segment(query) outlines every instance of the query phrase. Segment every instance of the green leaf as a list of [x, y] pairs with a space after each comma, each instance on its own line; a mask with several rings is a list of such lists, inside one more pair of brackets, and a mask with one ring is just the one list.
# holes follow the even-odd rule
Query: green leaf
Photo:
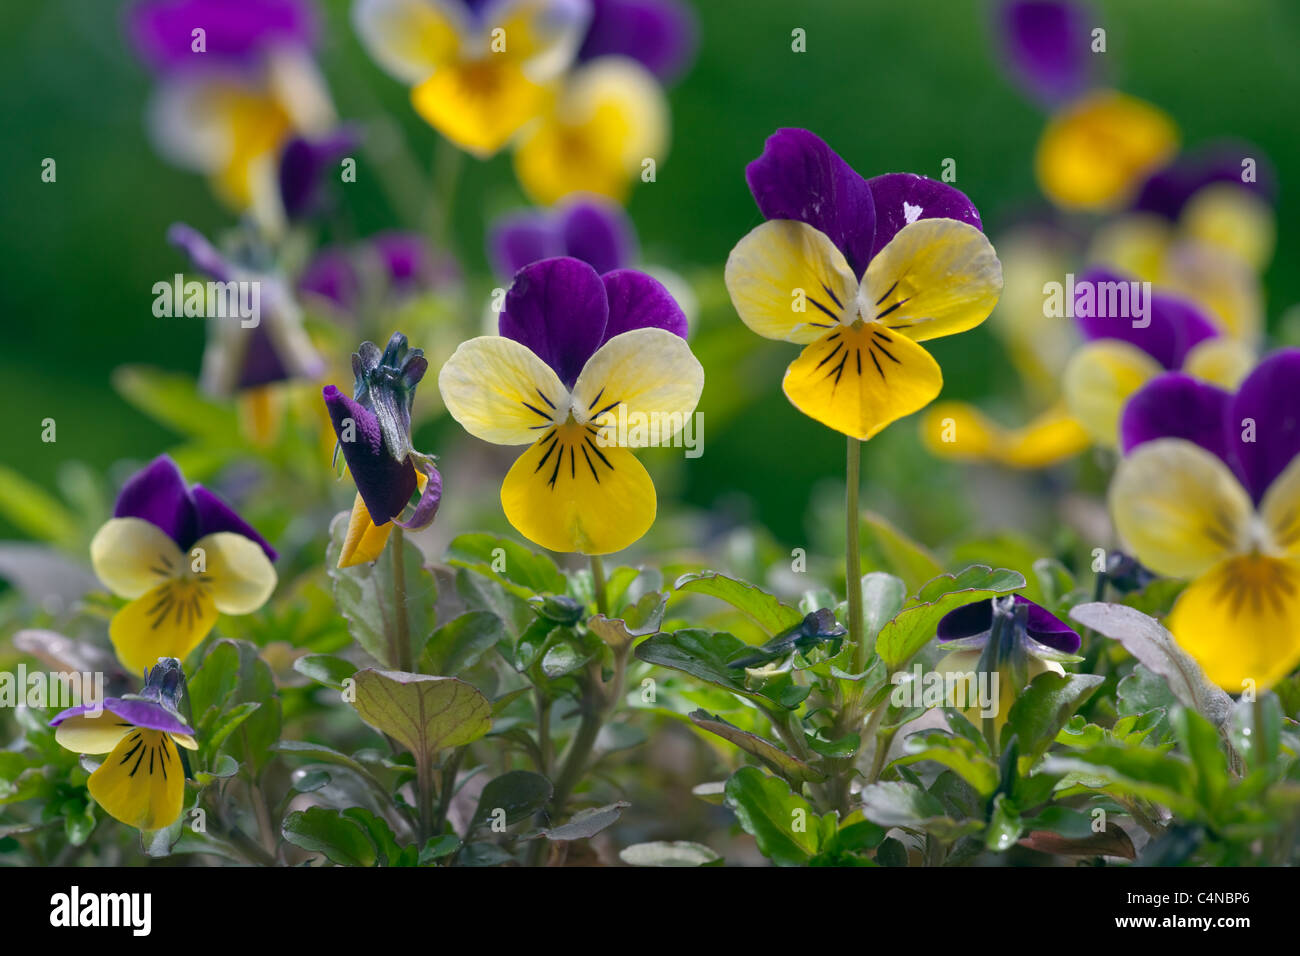
[[636, 638], [659, 632], [663, 619], [668, 596], [655, 592], [647, 592], [637, 601], [625, 608], [621, 619], [611, 619], [599, 613], [588, 620], [586, 627], [608, 645], [616, 650], [634, 642]]
[[1004, 569], [995, 570], [975, 564], [956, 575], [944, 574], [928, 582], [918, 593], [918, 605], [905, 609], [882, 628], [876, 642], [876, 650], [892, 672], [901, 669], [935, 634], [940, 620], [948, 613], [963, 606], [1022, 588], [1025, 583], [1023, 576], [1017, 572]]
[[618, 821], [622, 811], [631, 804], [622, 800], [605, 806], [578, 811], [566, 824], [554, 828], [539, 830], [541, 834], [551, 841], [572, 841], [590, 838]]
[[781, 602], [773, 595], [752, 584], [715, 572], [694, 572], [681, 576], [674, 585], [676, 590], [704, 594], [720, 599], [743, 613], [769, 635], [773, 636], [801, 622], [804, 616], [796, 609]]
[[913, 783], [897, 781], [870, 783], [863, 788], [861, 795], [862, 811], [865, 818], [883, 827], [900, 827], [931, 833], [946, 841], [977, 832], [984, 827], [980, 820], [955, 820], [946, 815], [945, 808], [938, 798]]
[[374, 866], [380, 863], [380, 852], [366, 827], [353, 817], [345, 815], [342, 811], [320, 807], [312, 807], [304, 811], [296, 811], [289, 814], [282, 823], [282, 834], [287, 841], [308, 851], [322, 853], [333, 863], [343, 866]]
[[995, 798], [989, 823], [985, 835], [985, 847], [991, 851], [998, 852], [1006, 851], [1017, 842], [1023, 829], [1023, 824], [1018, 812], [1005, 793], [999, 793]]
[[723, 859], [713, 850], [702, 844], [689, 841], [656, 841], [630, 845], [619, 852], [620, 859], [628, 865], [646, 867], [693, 867], [719, 865]]
[[1229, 718], [1232, 708], [1232, 699], [1209, 680], [1195, 660], [1177, 645], [1172, 635], [1155, 619], [1133, 608], [1120, 605], [1095, 602], [1077, 606], [1071, 610], [1070, 616], [1092, 630], [1118, 641], [1147, 669], [1165, 679], [1171, 692], [1180, 703], [1197, 711], [1216, 728], [1222, 728]]
[[353, 705], [366, 723], [400, 742], [418, 758], [431, 759], [441, 749], [465, 745], [483, 736], [491, 727], [491, 704], [474, 686], [454, 678], [431, 676], [402, 672], [365, 669], [356, 674], [356, 698]]
[[728, 741], [761, 760], [771, 769], [780, 774], [793, 784], [798, 785], [806, 781], [817, 782], [825, 779], [825, 775], [784, 750], [774, 742], [734, 726], [720, 717], [701, 709], [691, 713], [689, 717], [695, 725]]
[[903, 579], [909, 589], [915, 589], [942, 572], [943, 568], [934, 556], [922, 545], [907, 536], [881, 515], [866, 511], [862, 518], [862, 544], [873, 564], [893, 572]]
[[762, 854], [778, 866], [804, 866], [821, 850], [823, 839], [823, 824], [803, 797], [793, 793], [783, 780], [765, 774], [756, 767], [745, 767], [733, 774], [726, 783], [725, 803], [735, 813], [743, 829], [754, 837]]
[[873, 647], [879, 633], [901, 611], [907, 596], [907, 587], [904, 581], [896, 576], [881, 572], [873, 572], [862, 576], [861, 583], [865, 629], [865, 639], [869, 649]]
[[0, 514], [15, 527], [31, 538], [71, 546], [82, 540], [80, 527], [75, 515], [56, 497], [10, 468], [0, 464]]
[[550, 781], [539, 774], [526, 771], [510, 771], [489, 781], [483, 788], [470, 828], [496, 824], [498, 811], [504, 814], [504, 826], [509, 827], [525, 820], [544, 807], [551, 798], [553, 791]]
[[344, 681], [353, 676], [357, 668], [353, 662], [336, 656], [321, 654], [312, 654], [295, 659], [292, 666], [295, 671], [322, 685], [341, 690], [344, 686]]
[[999, 780], [998, 765], [977, 743], [965, 737], [935, 731], [916, 734], [906, 740], [906, 755], [897, 759], [894, 764], [899, 766], [908, 765], [925, 760], [930, 760], [948, 768], [961, 777], [982, 796], [987, 798], [996, 790]]
[[346, 568], [337, 567], [348, 524], [348, 514], [344, 512], [336, 516], [330, 525], [330, 542], [327, 548], [326, 568], [332, 583], [335, 601], [354, 638], [367, 653], [384, 667], [394, 667], [398, 664], [395, 643], [397, 637], [399, 612], [407, 616], [411, 660], [418, 660], [434, 626], [433, 608], [438, 597], [435, 578], [423, 568], [423, 556], [408, 538], [403, 537], [403, 576], [405, 583], [405, 606], [398, 608], [394, 585], [395, 544], [392, 540], [375, 562]]
[[1049, 672], [1038, 675], [1020, 695], [1011, 707], [1002, 734], [1003, 741], [1009, 740], [1012, 735], [1018, 737], [1021, 751], [1021, 769], [1028, 770], [1047, 749], [1070, 718], [1104, 681], [1102, 676], [1085, 674], [1068, 674], [1064, 676]]
[[701, 629], [686, 629], [669, 634], [658, 634], [645, 640], [635, 648], [634, 655], [644, 662], [680, 671], [741, 696], [770, 705], [784, 707], [776, 698], [763, 691], [752, 690], [744, 684], [745, 670], [728, 667], [727, 661], [750, 646], [726, 632], [713, 632]]
[[201, 752], [210, 761], [228, 739], [230, 752], [253, 773], [258, 773], [269, 759], [272, 746], [279, 740], [281, 725], [281, 704], [269, 666], [261, 658], [256, 647], [248, 642], [223, 639], [214, 644], [188, 683], [190, 701]]
[[432, 674], [452, 676], [472, 666], [506, 634], [501, 619], [489, 611], [471, 610], [435, 630], [426, 645], [421, 664], [422, 670]]
[[448, 545], [448, 564], [469, 569], [497, 581], [517, 596], [525, 599], [541, 593], [565, 593], [567, 580], [550, 558], [544, 554], [531, 551], [522, 545], [508, 538], [482, 533], [461, 534]]

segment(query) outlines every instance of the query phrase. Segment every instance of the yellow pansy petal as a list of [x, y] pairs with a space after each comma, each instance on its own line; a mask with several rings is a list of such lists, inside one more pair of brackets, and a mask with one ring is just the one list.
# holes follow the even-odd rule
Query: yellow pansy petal
[[784, 391], [795, 407], [810, 417], [842, 433], [865, 441], [891, 423], [924, 407], [940, 393], [943, 378], [939, 365], [922, 347], [877, 323], [856, 323], [852, 326], [841, 326], [805, 348], [788, 369], [783, 382]]
[[984, 321], [997, 303], [1002, 286], [1002, 267], [990, 242], [978, 228], [956, 220], [937, 218], [919, 220], [901, 228], [870, 262], [863, 283], [871, 298], [867, 307], [875, 310], [875, 315], [863, 315], [868, 319], [876, 318], [916, 342], [966, 331]]
[[170, 826], [183, 811], [184, 773], [176, 745], [165, 732], [137, 728], [118, 744], [88, 780], [87, 785], [91, 795], [108, 814], [123, 823], [141, 830], [155, 830]]
[[219, 198], [235, 209], [242, 210], [252, 206], [261, 182], [272, 180], [278, 150], [290, 131], [290, 119], [279, 103], [259, 92], [231, 88], [220, 95], [215, 108], [226, 129], [226, 137], [229, 147], [225, 162], [212, 181]]
[[1032, 469], [1045, 468], [1079, 454], [1090, 445], [1091, 437], [1079, 422], [1062, 407], [1055, 407], [1041, 414], [1021, 428], [1008, 432], [1001, 448], [999, 458], [1005, 464], [1013, 468]]
[[1035, 171], [1041, 190], [1054, 202], [1066, 208], [1098, 209], [1116, 205], [1128, 198], [1146, 174], [1165, 162], [1177, 150], [1178, 136], [1174, 123], [1166, 114], [1140, 99], [1103, 89], [1076, 101], [1050, 120], [1036, 148]]
[[922, 440], [928, 449], [937, 456], [966, 461], [983, 461], [993, 456], [995, 447], [1002, 439], [1002, 430], [978, 409], [967, 403], [950, 401], [936, 404], [927, 410], [922, 418], [921, 431]]
[[659, 163], [666, 156], [669, 134], [668, 110], [663, 91], [651, 74], [633, 61], [617, 57], [601, 57], [575, 72], [565, 85], [551, 113], [522, 135], [514, 154], [514, 167], [520, 185], [533, 201], [546, 206], [576, 192], [595, 193], [623, 203], [647, 159]]
[[1182, 369], [1186, 373], [1234, 392], [1255, 365], [1255, 353], [1246, 343], [1226, 336], [1221, 336], [1202, 341], [1192, 348], [1184, 359]]
[[1213, 454], [1184, 439], [1162, 438], [1141, 445], [1119, 463], [1109, 491], [1109, 506], [1118, 533], [1142, 564], [1161, 574], [1176, 577], [1195, 577], [1222, 560], [1247, 549], [1254, 512], [1250, 497], [1225, 464]]
[[1173, 230], [1166, 220], [1154, 214], [1140, 213], [1120, 216], [1100, 226], [1096, 232], [1089, 248], [1088, 260], [1131, 274], [1142, 280], [1154, 282], [1160, 280], [1164, 259], [1173, 238]]
[[158, 586], [120, 609], [110, 621], [109, 634], [119, 659], [128, 672], [138, 674], [155, 665], [160, 657], [174, 657], [183, 661], [211, 630], [218, 617], [218, 611], [205, 586], [195, 578], [177, 578]]
[[1300, 457], [1297, 457], [1271, 482], [1260, 504], [1259, 513], [1268, 532], [1272, 546], [1289, 556], [1300, 557]]
[[190, 750], [198, 750], [198, 745], [194, 737], [189, 735], [175, 734], [169, 734], [170, 738], [179, 746], [183, 747]]
[[377, 560], [382, 553], [394, 526], [393, 522], [389, 521], [382, 526], [375, 526], [359, 493], [355, 497], [344, 542], [340, 552], [337, 567], [344, 568], [356, 566]]
[[[621, 421], [654, 420], [658, 423], [655, 430], [662, 440], [670, 437], [685, 426], [686, 419], [696, 408], [703, 388], [704, 370], [683, 338], [664, 329], [642, 328], [616, 335], [599, 348], [584, 366], [573, 391], [574, 415], [580, 421], [590, 421], [598, 426], [616, 426]], [[650, 441], [644, 440], [618, 441], [631, 447], [643, 446]]]
[[638, 540], [653, 525], [657, 504], [654, 486], [646, 470], [628, 449], [601, 445], [594, 427], [572, 424], [555, 427], [515, 462], [501, 486], [501, 502], [508, 521], [525, 537], [550, 551], [606, 554], [622, 550]]
[[1171, 291], [1180, 292], [1207, 307], [1230, 335], [1252, 345], [1260, 338], [1264, 323], [1263, 293], [1258, 275], [1244, 262], [1220, 248], [1198, 241], [1181, 241], [1171, 247], [1165, 260], [1162, 281]]
[[284, 419], [285, 405], [281, 391], [274, 386], [268, 385], [241, 390], [238, 394], [238, 413], [242, 432], [255, 445], [261, 448], [270, 448], [278, 436]]
[[441, 0], [356, 0], [352, 8], [352, 20], [358, 35], [370, 56], [394, 77], [413, 85], [426, 79], [438, 69], [453, 61], [460, 54], [461, 38], [468, 30], [460, 4]]
[[1063, 393], [1069, 411], [1096, 442], [1111, 447], [1118, 445], [1118, 430], [1120, 414], [1129, 397], [1163, 369], [1151, 356], [1129, 343], [1108, 339], [1089, 342], [1077, 351], [1066, 367], [1063, 378]]
[[[522, 63], [527, 74], [538, 82], [554, 77], [570, 65], [590, 21], [590, 13], [583, 4], [557, 3], [552, 0], [496, 0], [481, 11], [480, 18], [488, 29], [489, 41], [496, 40], [499, 45], [492, 48], [495, 56], [503, 56]], [[491, 31], [497, 27], [503, 32], [494, 38]]]
[[65, 719], [55, 730], [55, 740], [63, 747], [74, 752], [91, 754], [111, 752], [134, 726], [117, 715], [104, 709], [99, 716], [81, 715]]
[[525, 124], [543, 111], [549, 94], [544, 87], [527, 78], [519, 64], [504, 58], [495, 58], [489, 53], [488, 58], [445, 66], [411, 90], [411, 100], [416, 112], [427, 122], [459, 147], [482, 158], [490, 157], [509, 141]]
[[137, 598], [162, 582], [181, 573], [184, 563], [184, 557], [172, 539], [154, 524], [139, 518], [112, 518], [100, 528], [90, 544], [91, 561], [96, 574], [109, 590], [120, 597]]
[[439, 374], [439, 388], [444, 404], [453, 418], [475, 437], [498, 444], [514, 445], [534, 443], [556, 415], [567, 414], [569, 393], [553, 370], [525, 345], [501, 336], [482, 336], [462, 343], [444, 365]]
[[1219, 564], [1181, 593], [1166, 623], [1180, 645], [1198, 662], [1210, 680], [1229, 692], [1240, 693], [1250, 680], [1260, 694], [1292, 672], [1300, 661], [1300, 567], [1296, 563], [1257, 555], [1236, 557]]
[[766, 338], [802, 344], [811, 344], [855, 309], [859, 284], [843, 254], [826, 235], [808, 224], [792, 220], [771, 220], [753, 229], [732, 249], [725, 266], [725, 283], [738, 316], [752, 331]]
[[1228, 182], [1208, 186], [1198, 191], [1184, 208], [1180, 218], [1180, 224], [1189, 237], [1229, 250], [1256, 270], [1261, 270], [1271, 261], [1276, 239], [1276, 222], [1270, 206], [1257, 196]]
[[[218, 532], [199, 539], [190, 552], [191, 568], [198, 582], [205, 586], [217, 610], [229, 614], [248, 614], [260, 608], [273, 593], [278, 578], [273, 566], [260, 546], [249, 538], [233, 532]], [[196, 566], [201, 551], [205, 568]]]

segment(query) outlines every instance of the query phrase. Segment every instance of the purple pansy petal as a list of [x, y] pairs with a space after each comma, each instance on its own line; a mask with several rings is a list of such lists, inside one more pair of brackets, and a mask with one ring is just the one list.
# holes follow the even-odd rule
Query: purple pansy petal
[[867, 181], [875, 209], [875, 231], [870, 256], [874, 257], [904, 226], [919, 219], [936, 218], [948, 218], [965, 222], [977, 228], [983, 228], [975, 205], [960, 191], [943, 183], [918, 175], [906, 173], [894, 173], [875, 177]]
[[194, 504], [179, 468], [169, 456], [161, 455], [127, 480], [118, 496], [114, 510], [114, 518], [134, 517], [142, 519], [157, 526], [182, 548], [188, 547], [194, 538], [197, 521]]
[[[373, 523], [378, 526], [386, 523], [401, 512], [417, 488], [416, 472], [409, 459], [397, 460], [387, 453], [379, 422], [374, 414], [331, 385], [324, 388], [323, 396], [348, 467]], [[343, 441], [345, 429], [353, 433], [353, 441]], [[349, 418], [353, 424], [353, 429], [346, 429]]]
[[1012, 0], [1000, 6], [997, 26], [1007, 67], [1013, 79], [1035, 99], [1047, 105], [1057, 105], [1084, 91], [1090, 84], [1090, 32], [1084, 5], [1070, 0]]
[[[1186, 204], [1196, 192], [1206, 186], [1217, 183], [1235, 184], [1271, 203], [1276, 195], [1276, 176], [1271, 164], [1259, 148], [1247, 143], [1224, 142], [1209, 145], [1179, 156], [1169, 165], [1153, 173], [1141, 187], [1132, 204], [1133, 209], [1158, 215], [1172, 221], [1178, 218]], [[1254, 182], [1243, 182], [1243, 162], [1246, 158], [1254, 160]]]
[[[242, 66], [251, 65], [267, 50], [276, 46], [312, 47], [315, 38], [316, 25], [312, 7], [303, 0], [148, 0], [130, 7], [127, 18], [127, 29], [134, 47], [143, 60], [154, 69], [163, 72], [192, 68], [206, 68], [218, 63], [231, 63]], [[204, 29], [204, 52], [195, 52], [193, 30]]]
[[[195, 732], [178, 717], [160, 704], [151, 701], [110, 697], [102, 700], [102, 712], [114, 715], [137, 727], [193, 737]], [[57, 727], [66, 720], [91, 713], [101, 709], [94, 705], [87, 704], [67, 709], [56, 715], [48, 724], [52, 727]]]
[[282, 204], [289, 219], [297, 220], [316, 211], [320, 205], [322, 185], [329, 173], [342, 157], [359, 145], [360, 137], [356, 130], [344, 126], [317, 140], [300, 137], [292, 138], [282, 151], [279, 170], [279, 184]]
[[370, 239], [370, 246], [379, 257], [392, 288], [402, 291], [408, 291], [428, 288], [433, 284], [435, 269], [433, 253], [426, 240], [418, 234], [394, 231], [378, 234]]
[[590, 26], [578, 56], [582, 62], [606, 55], [628, 56], [638, 61], [665, 83], [683, 74], [694, 55], [697, 39], [695, 16], [689, 8], [672, 0], [593, 0]]
[[[1026, 631], [1030, 637], [1042, 644], [1067, 653], [1072, 653], [1080, 647], [1081, 639], [1075, 631], [1044, 608], [1019, 595], [1013, 595], [1016, 605], [1028, 605]], [[941, 619], [937, 629], [938, 640], [946, 642], [965, 640], [988, 634], [992, 625], [992, 599], [969, 604], [950, 612]]]
[[360, 279], [349, 254], [341, 249], [325, 249], [313, 259], [304, 270], [298, 281], [298, 291], [329, 299], [348, 312], [354, 311], [360, 301], [361, 291]]
[[563, 240], [550, 217], [541, 213], [524, 212], [512, 214], [497, 221], [489, 231], [488, 254], [497, 275], [509, 277], [525, 266], [542, 259], [555, 257], [564, 254]]
[[194, 541], [208, 534], [220, 532], [231, 532], [244, 536], [257, 544], [271, 561], [277, 560], [278, 554], [254, 528], [246, 522], [228, 505], [213, 493], [201, 485], [196, 484], [190, 489], [197, 519]]
[[1229, 445], [1247, 488], [1256, 502], [1260, 501], [1273, 481], [1300, 452], [1300, 348], [1280, 349], [1266, 357], [1242, 383], [1232, 403], [1227, 424]]
[[608, 300], [609, 316], [601, 344], [621, 333], [642, 328], [662, 328], [685, 339], [688, 329], [687, 320], [678, 303], [661, 283], [647, 274], [635, 270], [625, 269], [608, 272], [602, 277]]
[[[1164, 292], [1152, 292], [1144, 305], [1147, 315], [1143, 318], [1137, 318], [1137, 304], [1134, 300], [1134, 278], [1106, 268], [1092, 268], [1085, 272], [1076, 283], [1074, 311], [1078, 328], [1086, 339], [1114, 339], [1127, 342], [1143, 350], [1163, 367], [1170, 370], [1178, 370], [1191, 349], [1200, 342], [1220, 335], [1216, 325], [1201, 308], [1188, 300]], [[1090, 306], [1086, 297], [1092, 297]]]
[[1232, 400], [1231, 393], [1182, 373], [1172, 372], [1158, 376], [1147, 383], [1129, 398], [1121, 414], [1120, 423], [1121, 448], [1126, 455], [1143, 443], [1166, 437], [1180, 438], [1193, 442], [1228, 463], [1229, 448], [1225, 425]]
[[816, 135], [804, 129], [782, 128], [767, 139], [763, 153], [746, 167], [746, 179], [760, 210], [766, 219], [787, 219], [801, 221], [821, 231], [839, 248], [857, 277], [861, 278], [871, 257], [876, 226], [875, 208], [870, 188], [865, 180]]
[[573, 202], [560, 212], [559, 230], [564, 254], [587, 262], [601, 275], [613, 270], [627, 267], [635, 260], [637, 245], [636, 236], [630, 221], [621, 206], [606, 200], [582, 199]]
[[287, 380], [293, 376], [286, 366], [265, 323], [248, 330], [241, 330], [245, 343], [236, 381], [237, 389], [249, 389]]
[[499, 317], [499, 333], [529, 348], [553, 369], [566, 387], [572, 388], [583, 366], [603, 340], [608, 314], [608, 308], [604, 286], [594, 269], [586, 263], [570, 257], [559, 257], [533, 263], [518, 272], [506, 297], [505, 306]]
[[430, 461], [423, 468], [427, 481], [420, 498], [409, 520], [404, 522], [394, 517], [394, 522], [405, 529], [418, 530], [426, 527], [432, 523], [436, 516], [442, 495], [442, 478], [437, 468]]

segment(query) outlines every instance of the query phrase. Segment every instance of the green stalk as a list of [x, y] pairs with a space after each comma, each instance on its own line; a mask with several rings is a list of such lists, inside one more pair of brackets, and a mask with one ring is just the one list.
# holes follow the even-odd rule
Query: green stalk
[[860, 674], [865, 670], [867, 659], [861, 585], [860, 526], [859, 496], [861, 453], [861, 441], [850, 436], [847, 440], [846, 480], [846, 586], [848, 606], [848, 627], [851, 640], [854, 644], [854, 674]]
[[609, 613], [606, 578], [601, 557], [592, 554], [589, 558], [597, 612], [608, 617]]
[[394, 525], [390, 543], [390, 548], [392, 553], [393, 583], [395, 607], [395, 626], [392, 638], [396, 646], [389, 649], [392, 663], [399, 671], [410, 671], [412, 665], [410, 659], [411, 643], [410, 639], [404, 564], [404, 533], [400, 526]]

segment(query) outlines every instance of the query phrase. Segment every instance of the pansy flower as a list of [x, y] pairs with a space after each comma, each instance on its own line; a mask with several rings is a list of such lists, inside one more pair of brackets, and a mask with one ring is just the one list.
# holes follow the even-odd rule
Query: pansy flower
[[654, 521], [657, 505], [653, 480], [629, 449], [672, 438], [695, 408], [703, 387], [704, 371], [684, 340], [687, 319], [663, 285], [643, 273], [624, 269], [599, 275], [588, 263], [562, 256], [533, 263], [516, 274], [499, 320], [500, 335], [479, 337], [462, 343], [440, 371], [439, 386], [448, 411], [471, 435], [496, 444], [529, 446], [508, 472], [500, 492], [506, 518], [526, 538], [553, 551], [599, 555], [622, 550], [644, 535]]
[[324, 363], [304, 330], [301, 311], [288, 283], [263, 257], [250, 250], [243, 257], [223, 254], [193, 228], [177, 222], [168, 230], [168, 241], [187, 255], [195, 269], [209, 279], [228, 286], [241, 308], [253, 305], [252, 290], [256, 291], [256, 314], [209, 317], [200, 382], [212, 395], [238, 397], [240, 418], [246, 434], [259, 446], [271, 445], [277, 432], [279, 412], [275, 387], [292, 380], [313, 380], [324, 370]]
[[601, 57], [618, 56], [635, 60], [652, 73], [662, 83], [670, 83], [686, 71], [694, 55], [698, 40], [695, 18], [692, 9], [677, 0], [592, 0], [592, 17], [578, 54], [579, 62], [587, 62]]
[[344, 316], [357, 319], [370, 308], [388, 308], [427, 291], [461, 282], [459, 265], [449, 256], [436, 251], [425, 236], [412, 232], [394, 230], [378, 233], [355, 245], [325, 247], [309, 262], [298, 278], [297, 287], [300, 293], [324, 303]]
[[108, 754], [86, 782], [91, 796], [113, 818], [145, 832], [165, 828], [178, 820], [183, 810], [186, 769], [179, 748], [197, 750], [194, 732], [179, 712], [184, 678], [179, 659], [163, 657], [147, 671], [145, 685], [139, 694], [107, 698], [93, 705], [81, 705], [62, 711], [50, 721], [57, 742], [68, 750], [85, 754]]
[[208, 175], [219, 198], [237, 211], [251, 210], [261, 223], [274, 228], [283, 218], [278, 186], [280, 151], [293, 135], [323, 136], [335, 122], [334, 109], [311, 55], [316, 37], [316, 21], [306, 0], [144, 0], [128, 9], [128, 31], [138, 52], [160, 79], [150, 111], [150, 127], [159, 149], [176, 164]]
[[337, 173], [339, 161], [360, 144], [360, 134], [355, 128], [341, 127], [319, 136], [295, 136], [286, 143], [281, 154], [278, 173], [279, 191], [285, 216], [291, 221], [298, 221], [321, 212], [326, 203], [325, 182]]
[[1234, 394], [1179, 373], [1162, 374], [1134, 395], [1125, 408], [1120, 432], [1125, 455], [1109, 488], [1109, 506], [1119, 535], [1139, 562], [1159, 574], [1192, 581], [1176, 602], [1166, 623], [1180, 645], [1198, 661], [1210, 679], [1228, 691], [1241, 692], [1250, 680], [1261, 693], [1287, 675], [1300, 663], [1300, 389], [1300, 349], [1284, 349], [1265, 357]]
[[130, 601], [110, 621], [109, 634], [120, 661], [129, 672], [142, 673], [162, 657], [184, 658], [209, 634], [220, 613], [238, 615], [251, 613], [263, 605], [276, 587], [276, 574], [271, 562], [278, 556], [268, 543], [225, 503], [202, 485], [187, 486], [178, 466], [164, 454], [127, 480], [117, 499], [113, 517], [98, 530], [89, 547], [95, 573], [111, 592]]
[[[338, 566], [345, 567], [375, 560], [383, 550], [394, 524], [414, 531], [428, 526], [435, 518], [441, 497], [442, 480], [432, 458], [411, 447], [410, 419], [416, 388], [429, 367], [421, 349], [411, 349], [404, 334], [395, 332], [382, 353], [374, 343], [364, 341], [351, 360], [355, 377], [354, 396], [349, 397], [330, 384], [323, 391], [324, 401], [357, 492]], [[410, 504], [408, 517], [401, 517]]]
[[1165, 113], [1144, 101], [1098, 84], [1092, 32], [1099, 25], [1090, 7], [1072, 0], [1010, 0], [999, 5], [996, 25], [1004, 61], [1017, 83], [1052, 112], [1035, 152], [1035, 174], [1046, 197], [1066, 209], [1114, 209], [1130, 199], [1143, 178], [1173, 155], [1178, 145], [1178, 129]]
[[583, 0], [479, 0], [356, 0], [352, 9], [354, 24], [366, 50], [389, 74], [411, 86], [411, 101], [417, 113], [451, 142], [473, 154], [484, 158], [498, 152], [525, 124], [543, 112], [552, 93], [548, 83], [570, 65], [588, 23], [590, 8]]
[[783, 385], [787, 397], [801, 412], [851, 437], [867, 440], [895, 420], [921, 409], [939, 394], [943, 381], [939, 365], [919, 342], [964, 331], [982, 323], [996, 303], [1002, 283], [1000, 261], [980, 229], [978, 211], [959, 190], [921, 176], [895, 173], [864, 180], [814, 134], [802, 129], [782, 129], [768, 139], [763, 154], [747, 167], [747, 180], [766, 221], [741, 240], [728, 256], [725, 283], [742, 322], [761, 336], [806, 346], [786, 372]]
[[525, 266], [542, 259], [566, 256], [585, 261], [599, 273], [630, 267], [636, 261], [638, 244], [633, 224], [621, 207], [609, 200], [592, 196], [581, 196], [568, 199], [552, 210], [530, 210], [511, 213], [494, 222], [489, 231], [487, 253], [497, 275], [510, 277]]
[[663, 90], [653, 75], [633, 59], [612, 56], [596, 58], [567, 73], [548, 109], [521, 133], [514, 152], [514, 169], [521, 188], [536, 204], [549, 205], [572, 193], [589, 192], [625, 203], [634, 180], [664, 160], [669, 146], [669, 109]]
[[[1132, 303], [1123, 307], [1133, 286], [1129, 277], [1110, 270], [1097, 268], [1085, 272], [1076, 286], [1075, 321], [1087, 342], [1071, 359], [1064, 372], [1064, 392], [1070, 410], [1096, 442], [1113, 448], [1117, 443], [1120, 414], [1125, 402], [1144, 384], [1165, 371], [1181, 371], [1226, 388], [1234, 388], [1251, 368], [1255, 356], [1245, 344], [1224, 334], [1210, 316], [1192, 300], [1161, 290], [1152, 291], [1146, 304], [1146, 315], [1139, 320]], [[1090, 305], [1081, 298], [1090, 292], [1092, 296]]]
[[[998, 679], [998, 711], [994, 719], [996, 729], [1001, 730], [1018, 692], [1040, 674], [1049, 672], [1064, 676], [1063, 663], [1079, 661], [1080, 636], [1068, 625], [1041, 606], [1019, 595], [1013, 595], [1009, 603], [1004, 599], [990, 599], [969, 604], [951, 611], [940, 620], [937, 631], [938, 642], [948, 652], [934, 667], [935, 673], [970, 675], [986, 670]], [[980, 706], [964, 707], [964, 715], [978, 727], [982, 715]], [[989, 646], [996, 636], [997, 646]]]

